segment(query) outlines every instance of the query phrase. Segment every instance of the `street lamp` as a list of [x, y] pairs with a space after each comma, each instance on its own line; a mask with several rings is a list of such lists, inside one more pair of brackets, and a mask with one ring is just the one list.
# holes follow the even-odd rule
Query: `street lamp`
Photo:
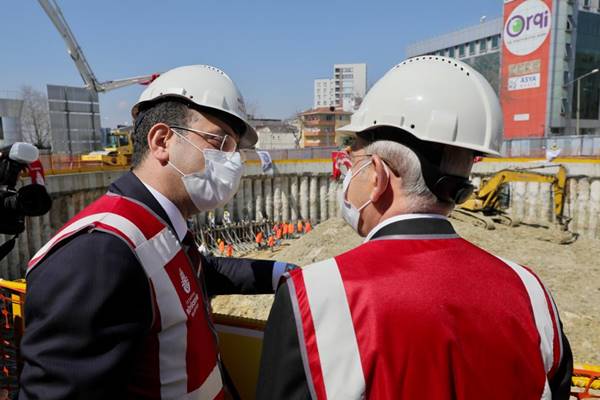
[[580, 81], [585, 78], [589, 76], [599, 72], [600, 70], [599, 68], [596, 68], [591, 71], [582, 75], [579, 77], [567, 83], [565, 86], [569, 86], [575, 82], [577, 82], [577, 93], [576, 114], [576, 134], [579, 135], [580, 133]]

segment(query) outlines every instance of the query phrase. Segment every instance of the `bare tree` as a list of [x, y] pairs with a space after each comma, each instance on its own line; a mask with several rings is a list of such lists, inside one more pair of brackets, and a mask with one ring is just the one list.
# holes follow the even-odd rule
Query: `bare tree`
[[29, 86], [23, 86], [20, 91], [21, 97], [24, 101], [21, 122], [24, 141], [25, 140], [40, 148], [50, 148], [50, 128], [48, 102], [47, 96], [43, 93]]

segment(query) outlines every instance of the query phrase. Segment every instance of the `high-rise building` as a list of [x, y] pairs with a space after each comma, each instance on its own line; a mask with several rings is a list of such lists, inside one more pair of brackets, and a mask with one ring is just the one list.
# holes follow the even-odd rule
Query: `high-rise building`
[[313, 108], [327, 107], [334, 106], [335, 102], [334, 89], [334, 79], [315, 79], [314, 82], [314, 95]]
[[367, 91], [367, 84], [366, 77], [367, 69], [366, 64], [335, 64], [333, 68], [333, 79], [316, 79], [314, 82], [314, 94], [313, 109], [331, 106], [349, 112], [355, 111], [359, 106]]
[[600, 0], [504, 0], [503, 18], [493, 20], [435, 38], [410, 45], [407, 49], [407, 56], [445, 56], [459, 59], [470, 64], [484, 75], [498, 91], [504, 112], [504, 136], [507, 141], [520, 142], [523, 149], [542, 144], [550, 140], [563, 140], [566, 146], [577, 145], [577, 139], [559, 138], [566, 135], [600, 135], [600, 42]]
[[335, 107], [350, 112], [355, 111], [358, 107], [366, 94], [367, 88], [367, 81], [366, 77], [367, 71], [367, 65], [363, 63], [361, 64], [334, 64], [334, 94], [335, 92], [334, 103]]
[[472, 66], [486, 77], [497, 93], [499, 89], [501, 41], [501, 34], [503, 25], [502, 18], [496, 18], [476, 25], [409, 45], [406, 50], [406, 56], [411, 57], [425, 55], [439, 55], [458, 59]]

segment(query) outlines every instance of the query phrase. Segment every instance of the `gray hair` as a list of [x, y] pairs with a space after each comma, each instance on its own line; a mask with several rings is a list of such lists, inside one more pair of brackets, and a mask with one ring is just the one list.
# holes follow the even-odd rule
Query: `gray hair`
[[[426, 184], [422, 173], [420, 161], [414, 151], [402, 144], [392, 141], [380, 140], [371, 143], [365, 147], [366, 154], [375, 154], [382, 158], [402, 179], [402, 189], [406, 197], [407, 203], [407, 213], [434, 213], [447, 215], [454, 208], [454, 204], [442, 201], [435, 196]], [[440, 171], [446, 174], [465, 177], [469, 176], [473, 162], [473, 151], [451, 146], [444, 146], [440, 167]]]

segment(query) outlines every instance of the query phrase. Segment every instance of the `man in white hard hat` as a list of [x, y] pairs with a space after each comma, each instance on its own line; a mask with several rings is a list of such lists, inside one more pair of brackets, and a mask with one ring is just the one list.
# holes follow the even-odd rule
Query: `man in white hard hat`
[[532, 270], [494, 256], [459, 237], [447, 217], [454, 206], [467, 198], [473, 189], [468, 180], [475, 154], [499, 154], [502, 114], [496, 94], [483, 76], [464, 63], [443, 57], [427, 56], [406, 60], [389, 71], [370, 91], [346, 128], [357, 137], [351, 154], [352, 168], [345, 178], [340, 203], [345, 220], [365, 239], [365, 243], [339, 256], [291, 272], [278, 290], [265, 333], [257, 397], [261, 399], [483, 399], [568, 399], [573, 358], [552, 297]]
[[207, 211], [225, 205], [236, 193], [242, 172], [239, 148], [250, 147], [257, 141], [255, 130], [247, 124], [242, 96], [230, 78], [216, 67], [194, 65], [174, 69], [163, 74], [148, 86], [133, 109], [134, 126], [132, 171], [125, 174], [109, 187], [109, 191], [68, 222], [30, 261], [27, 273], [26, 328], [21, 347], [24, 361], [19, 399], [220, 399], [233, 389], [224, 386], [224, 371], [219, 358], [216, 337], [209, 314], [209, 297], [216, 294], [237, 293], [272, 293], [287, 264], [253, 260], [223, 259], [200, 254], [186, 223], [187, 218], [200, 211]]

